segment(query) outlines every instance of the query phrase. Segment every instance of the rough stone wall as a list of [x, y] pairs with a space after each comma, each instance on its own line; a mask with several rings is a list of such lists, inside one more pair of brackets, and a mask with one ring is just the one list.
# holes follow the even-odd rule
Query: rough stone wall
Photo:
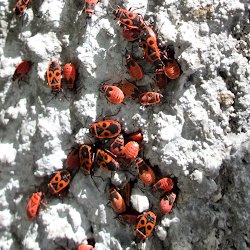
[[[194, 0], [170, 1], [109, 1], [114, 6], [119, 5], [136, 9], [148, 20], [153, 21], [161, 40], [174, 45], [177, 58], [184, 72], [178, 80], [170, 82], [162, 94], [166, 102], [146, 109], [130, 99], [120, 108], [108, 103], [99, 90], [101, 82], [110, 79], [113, 83], [129, 77], [124, 62], [125, 48], [132, 48], [122, 37], [119, 25], [113, 20], [112, 11], [106, 0], [98, 3], [95, 14], [90, 21], [85, 19], [81, 1], [44, 0], [32, 1], [23, 17], [17, 18], [12, 14], [16, 1], [0, 0], [0, 40], [1, 46], [0, 81], [0, 165], [0, 249], [53, 249], [57, 241], [66, 248], [66, 238], [71, 249], [75, 243], [86, 242], [87, 237], [95, 237], [97, 249], [177, 249], [250, 249], [249, 225], [250, 197], [249, 192], [250, 174], [250, 123], [249, 119], [250, 107], [250, 23], [249, 4], [245, 1], [202, 1]], [[106, 205], [108, 194], [97, 190], [90, 177], [85, 177], [79, 172], [71, 183], [69, 196], [63, 199], [48, 199], [48, 209], [42, 209], [34, 222], [27, 221], [25, 207], [27, 199], [43, 181], [45, 177], [61, 167], [75, 139], [85, 135], [89, 124], [95, 121], [100, 114], [109, 115], [117, 112], [124, 130], [130, 132], [141, 129], [144, 135], [144, 157], [154, 165], [158, 165], [163, 174], [177, 177], [179, 194], [172, 213], [159, 219], [156, 231], [145, 243], [137, 246], [133, 243], [132, 228], [117, 221], [111, 208]], [[44, 74], [51, 59], [59, 60], [61, 64], [72, 62], [77, 66], [79, 74], [78, 85], [81, 89], [76, 94], [65, 91], [68, 101], [62, 95], [50, 101], [53, 96], [46, 84]], [[14, 84], [11, 80], [16, 65], [23, 59], [31, 60], [34, 64], [26, 79], [28, 83]], [[141, 60], [146, 76], [136, 84], [148, 91], [154, 84], [151, 64]], [[157, 198], [148, 188], [144, 194], [157, 209]], [[109, 175], [100, 171], [106, 181], [97, 180], [100, 189], [104, 191]], [[122, 182], [126, 174], [118, 173], [112, 177], [114, 182]], [[137, 56], [143, 56], [137, 42], [132, 49]]]

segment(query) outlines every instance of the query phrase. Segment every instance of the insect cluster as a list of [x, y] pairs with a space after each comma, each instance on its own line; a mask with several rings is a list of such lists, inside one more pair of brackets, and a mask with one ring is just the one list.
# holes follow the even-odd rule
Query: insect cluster
[[[150, 25], [146, 23], [140, 15], [133, 11], [118, 7], [114, 12], [115, 20], [118, 20], [123, 30], [123, 36], [127, 41], [132, 42], [139, 41], [144, 51], [144, 57], [147, 62], [152, 62], [155, 67], [155, 82], [159, 89], [164, 89], [168, 81], [177, 79], [181, 73], [180, 65], [174, 57], [175, 52], [173, 46], [169, 46], [163, 45]], [[135, 84], [126, 81], [120, 88], [126, 88], [130, 93], [133, 93], [133, 99], [139, 96], [139, 103], [142, 105], [147, 106], [159, 103], [161, 100], [162, 95], [158, 92], [151, 91], [149, 92], [141, 92]], [[142, 68], [128, 52], [125, 53], [128, 72], [134, 80], [139, 80], [143, 79], [144, 75]], [[117, 105], [123, 101], [125, 92], [121, 93], [118, 86], [107, 85], [104, 91], [105, 95], [110, 102]], [[113, 98], [118, 101], [114, 103]], [[127, 97], [132, 97], [129, 93]]]
[[129, 98], [134, 99], [138, 98], [140, 104], [144, 106], [148, 106], [156, 104], [160, 102], [161, 100], [161, 94], [157, 92], [141, 92], [137, 86], [133, 83], [127, 80], [124, 80], [114, 85], [107, 84], [103, 84], [102, 91], [104, 95], [110, 103], [115, 104], [119, 104], [124, 102], [125, 97]]
[[[91, 144], [76, 144], [69, 153], [65, 162], [63, 169], [56, 172], [51, 175], [46, 186], [46, 191], [34, 193], [29, 200], [27, 204], [27, 215], [29, 219], [34, 219], [39, 209], [39, 207], [46, 193], [52, 196], [62, 197], [67, 194], [70, 184], [75, 175], [79, 170], [85, 175], [90, 175], [93, 179], [95, 171], [100, 168], [111, 173], [117, 171], [136, 171], [136, 179], [132, 181], [130, 179], [120, 188], [110, 184], [108, 194], [112, 209], [117, 214], [117, 218], [121, 221], [135, 226], [135, 241], [138, 242], [145, 240], [150, 236], [157, 222], [157, 217], [171, 212], [177, 194], [173, 190], [175, 186], [174, 180], [169, 177], [159, 178], [155, 171], [140, 155], [142, 150], [143, 134], [139, 131], [127, 134], [122, 131], [122, 127], [119, 121], [115, 120], [104, 120], [90, 124], [89, 131], [94, 138], [95, 142]], [[155, 212], [151, 211], [145, 211], [141, 214], [131, 207], [131, 190], [135, 182], [140, 181], [144, 186], [151, 187], [153, 191], [161, 193], [159, 205], [159, 209]]]
[[[173, 46], [167, 46], [161, 43], [154, 30], [140, 15], [133, 11], [118, 7], [115, 10], [111, 5], [115, 19], [119, 21], [124, 39], [130, 42], [139, 41], [140, 45], [143, 49], [146, 62], [151, 62], [155, 65], [154, 77], [156, 86], [160, 89], [164, 89], [168, 81], [176, 79], [180, 76], [181, 72], [180, 65], [174, 57], [175, 52]], [[114, 85], [106, 84], [101, 88], [106, 98], [113, 104], [119, 104], [123, 102], [125, 97], [128, 97], [134, 99], [138, 98], [140, 104], [144, 106], [148, 106], [160, 103], [163, 96], [158, 92], [152, 91], [146, 92], [141, 90], [133, 83], [126, 80]], [[62, 91], [61, 77], [62, 71], [58, 61], [51, 61], [49, 64], [46, 75], [47, 82], [52, 92], [56, 95]], [[131, 54], [126, 51], [126, 63], [129, 75], [136, 81], [143, 79], [144, 75], [142, 68], [136, 61]], [[65, 83], [69, 89], [75, 89], [76, 71], [74, 64], [66, 64], [63, 71]], [[95, 11], [95, 7], [99, 0], [85, 0], [83, 9], [87, 18], [91, 18]], [[18, 16], [22, 15], [27, 6], [32, 1], [28, 0], [26, 1], [20, 0], [16, 3], [15, 14]]]
[[[122, 127], [119, 121], [115, 120], [104, 120], [90, 124], [89, 131], [94, 138], [95, 142], [91, 144], [76, 144], [69, 153], [62, 169], [52, 174], [41, 186], [41, 190], [32, 194], [27, 203], [26, 208], [27, 216], [30, 220], [34, 220], [39, 211], [41, 205], [47, 206], [43, 203], [45, 196], [50, 197], [54, 196], [61, 197], [67, 195], [71, 182], [78, 171], [85, 175], [89, 175], [93, 177], [96, 170], [101, 168], [112, 173], [116, 171], [129, 171], [136, 172], [136, 178], [132, 181], [128, 179], [123, 187], [117, 187], [110, 184], [108, 194], [112, 208], [117, 215], [118, 219], [135, 227], [135, 242], [145, 241], [152, 233], [160, 217], [165, 214], [170, 213], [174, 204], [176, 197], [176, 185], [173, 179], [169, 177], [159, 177], [154, 168], [150, 166], [145, 159], [141, 158], [142, 152], [143, 135], [139, 130], [133, 133], [127, 134], [122, 131]], [[119, 21], [122, 28], [123, 37], [130, 42], [139, 41], [144, 51], [144, 57], [146, 61], [154, 64], [155, 82], [159, 89], [165, 89], [167, 81], [177, 79], [181, 73], [180, 65], [174, 57], [174, 47], [162, 45], [152, 27], [143, 20], [142, 16], [130, 10], [118, 7], [113, 12], [115, 19]], [[144, 92], [133, 82], [124, 80], [119, 83], [111, 85], [106, 83], [102, 85], [101, 89], [107, 100], [113, 104], [118, 104], [123, 103], [125, 98], [138, 99], [140, 104], [144, 106], [150, 106], [161, 102], [162, 95], [158, 92]], [[67, 89], [76, 90], [76, 86], [77, 70], [73, 63], [67, 63], [62, 69], [58, 61], [52, 59], [49, 63], [45, 76], [52, 93], [56, 96], [61, 92], [65, 85]], [[140, 213], [133, 208], [131, 204], [131, 191], [135, 182], [140, 181], [144, 186], [146, 186], [155, 193], [159, 191], [160, 195], [159, 203], [157, 211], [144, 211]], [[144, 75], [142, 68], [128, 51], [126, 51], [126, 63], [129, 74], [135, 81], [143, 79]], [[33, 64], [29, 61], [24, 60], [17, 66], [12, 79], [13, 81], [22, 79], [29, 71]], [[95, 7], [98, 2], [97, 0], [86, 0], [84, 3], [84, 11], [87, 18], [91, 18], [95, 11]], [[18, 0], [14, 11], [17, 16], [21, 16], [31, 1]], [[82, 244], [78, 246], [78, 250], [88, 249], [92, 249], [94, 246]]]
[[[59, 63], [59, 62], [55, 61], [50, 61], [47, 70], [45, 74], [45, 77], [50, 88], [52, 93], [56, 95], [62, 91], [64, 85], [68, 89], [72, 90], [76, 90], [76, 84], [77, 72], [76, 68], [73, 63], [68, 63], [64, 65], [63, 70], [61, 67]], [[31, 61], [24, 60], [19, 64], [17, 65], [14, 73], [12, 77], [12, 81], [18, 81], [23, 80], [24, 76], [30, 71], [32, 65]]]
[[68, 63], [64, 66], [62, 71], [60, 64], [56, 61], [50, 61], [46, 72], [46, 76], [47, 82], [50, 88], [52, 93], [56, 95], [60, 92], [62, 91], [62, 82], [68, 89], [75, 90], [76, 88], [76, 82], [77, 72], [75, 67], [73, 63]]

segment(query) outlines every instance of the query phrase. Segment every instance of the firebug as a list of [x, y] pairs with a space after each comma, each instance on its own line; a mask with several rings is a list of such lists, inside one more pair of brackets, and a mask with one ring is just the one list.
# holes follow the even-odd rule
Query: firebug
[[139, 179], [145, 184], [143, 185], [151, 185], [155, 184], [156, 180], [156, 177], [154, 172], [150, 166], [141, 158], [138, 157], [135, 161], [136, 163], [136, 167], [139, 175]]
[[27, 203], [26, 208], [27, 217], [31, 220], [33, 220], [36, 216], [39, 210], [40, 205], [41, 205], [44, 194], [41, 192], [35, 192], [37, 193], [33, 193], [31, 197], [29, 199]]
[[156, 65], [162, 64], [161, 58], [160, 55], [160, 51], [157, 44], [157, 38], [155, 33], [150, 26], [146, 25], [144, 25], [140, 37], [142, 46], [144, 50], [144, 55], [147, 61], [152, 62]]
[[122, 32], [124, 39], [130, 42], [133, 42], [139, 39], [140, 35], [140, 30], [137, 28], [129, 28], [125, 26], [124, 28], [123, 26], [123, 30]]
[[137, 241], [144, 240], [149, 237], [149, 236], [152, 232], [155, 226], [156, 222], [156, 216], [153, 212], [149, 211], [150, 212], [144, 212], [136, 226], [136, 235]]
[[176, 198], [176, 194], [172, 192], [173, 193], [167, 194], [165, 194], [161, 200], [160, 203], [160, 211], [164, 214], [166, 214], [170, 212], [171, 211], [174, 204], [174, 202]]
[[141, 66], [135, 61], [131, 55], [127, 53], [126, 56], [126, 60], [128, 71], [131, 76], [132, 77], [136, 80], [141, 80], [144, 76]]
[[153, 105], [159, 103], [160, 103], [161, 99], [161, 94], [157, 92], [144, 92], [146, 93], [142, 93], [139, 97], [139, 101], [141, 105], [142, 104], [144, 106], [148, 106]]
[[91, 146], [84, 144], [80, 146], [79, 151], [79, 155], [81, 170], [82, 170], [84, 174], [89, 175], [91, 174], [93, 161], [93, 157], [92, 150]]
[[74, 89], [75, 87], [76, 73], [76, 69], [74, 65], [75, 64], [69, 63], [68, 63], [64, 66], [63, 70], [63, 74], [64, 78], [63, 79], [66, 84], [67, 88], [70, 89]]
[[86, 244], [80, 244], [77, 249], [78, 250], [90, 250], [94, 249], [92, 245]]
[[98, 0], [83, 0], [84, 3], [85, 1], [84, 6], [84, 10], [87, 18], [91, 18], [92, 16], [95, 12], [95, 8], [96, 4], [100, 1]]
[[79, 147], [73, 147], [72, 149], [67, 156], [66, 162], [66, 166], [67, 170], [73, 171], [78, 169], [80, 166], [79, 149]]
[[106, 85], [107, 84], [103, 85], [103, 90], [104, 94], [108, 101], [114, 104], [119, 104], [123, 102], [124, 100], [124, 94], [120, 88], [116, 86]]
[[123, 148], [121, 154], [121, 159], [120, 159], [123, 164], [124, 168], [127, 164], [128, 165], [135, 161], [136, 158], [139, 152], [140, 148], [139, 144], [137, 142], [133, 141], [129, 141]]
[[12, 79], [12, 81], [20, 80], [22, 77], [28, 73], [32, 65], [32, 62], [30, 61], [24, 60], [19, 64], [17, 65], [14, 73]]
[[126, 205], [124, 200], [120, 193], [114, 188], [111, 188], [109, 191], [110, 196], [111, 206], [116, 213], [120, 214], [126, 211]]
[[139, 142], [143, 140], [143, 135], [141, 131], [140, 130], [132, 133], [130, 133], [125, 135], [126, 142], [127, 141], [134, 141]]
[[129, 9], [130, 10], [119, 8], [121, 7], [117, 7], [117, 8], [113, 13], [115, 17], [115, 19], [120, 21], [120, 23], [128, 28], [132, 28], [141, 30], [144, 25], [144, 21], [142, 17], [138, 14], [134, 12]]
[[97, 151], [95, 155], [95, 165], [96, 163], [98, 167], [99, 166], [105, 169], [106, 170], [111, 171], [115, 171], [119, 169], [119, 164], [111, 155], [107, 153], [103, 150], [99, 149], [97, 149]]
[[71, 175], [69, 171], [65, 170], [61, 170], [55, 173], [54, 173], [48, 185], [49, 192], [54, 195], [60, 196], [62, 192], [63, 191], [68, 187], [71, 180]]
[[101, 139], [112, 138], [117, 137], [121, 132], [121, 125], [118, 121], [114, 120], [105, 120], [97, 122], [91, 124], [90, 129], [89, 128], [91, 134], [92, 134], [97, 138]]
[[153, 189], [155, 191], [164, 192], [168, 192], [172, 190], [174, 186], [174, 183], [172, 179], [168, 177], [166, 177], [161, 179], [156, 183], [154, 184]]
[[124, 94], [125, 96], [130, 98], [135, 99], [137, 98], [139, 94], [139, 90], [137, 86], [134, 84], [126, 80], [127, 81], [122, 81], [119, 85], [119, 86]]
[[176, 59], [172, 60], [169, 60], [166, 64], [164, 68], [164, 71], [167, 77], [173, 80], [178, 78], [180, 76], [181, 72], [181, 70], [178, 63], [177, 63]]
[[56, 95], [62, 90], [61, 87], [61, 68], [58, 62], [56, 61], [50, 61], [48, 68], [46, 74], [47, 72], [47, 78], [48, 84], [51, 89], [51, 92], [55, 94]]
[[167, 80], [165, 74], [164, 69], [161, 65], [161, 67], [155, 69], [155, 79], [156, 85], [160, 88], [158, 89], [163, 89], [165, 88], [167, 84]]
[[122, 151], [121, 153], [123, 146], [124, 148], [124, 138], [122, 134], [118, 135], [115, 139], [110, 139], [108, 143], [105, 145], [108, 146], [109, 151], [115, 155], [119, 157], [120, 155], [121, 157]]
[[131, 194], [134, 182], [130, 181], [128, 181], [119, 191], [120, 193], [123, 197], [128, 208], [129, 207], [130, 207]]
[[28, 5], [31, 1], [32, 0], [18, 0], [15, 6], [14, 11], [16, 16], [21, 16], [24, 12]]

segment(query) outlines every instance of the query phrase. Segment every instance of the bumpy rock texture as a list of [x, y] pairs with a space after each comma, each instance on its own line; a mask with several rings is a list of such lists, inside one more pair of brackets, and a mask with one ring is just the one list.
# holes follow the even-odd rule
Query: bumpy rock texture
[[[99, 90], [101, 82], [110, 79], [113, 83], [129, 77], [124, 66], [125, 47], [130, 50], [131, 46], [122, 38], [119, 26], [113, 19], [112, 10], [106, 1], [97, 4], [95, 15], [88, 21], [82, 11], [82, 0], [43, 0], [33, 1], [29, 6], [24, 17], [15, 18], [12, 11], [16, 1], [1, 0], [0, 5], [1, 80], [0, 91], [0, 160], [1, 166], [0, 189], [0, 249], [53, 249], [58, 244], [73, 247], [91, 237], [96, 239], [96, 249], [134, 249], [132, 228], [119, 223], [107, 202], [108, 196], [105, 191], [106, 183], [96, 178], [99, 192], [91, 178], [78, 173], [71, 184], [69, 196], [62, 200], [53, 198], [46, 200], [48, 207], [41, 210], [36, 220], [32, 222], [27, 220], [25, 212], [26, 200], [43, 181], [44, 177], [61, 168], [75, 136], [82, 139], [89, 124], [97, 119], [99, 115], [109, 115], [118, 112], [116, 118], [120, 120], [125, 131], [132, 132], [141, 129], [144, 135], [144, 156], [154, 165], [158, 165], [164, 175], [177, 176], [179, 195], [172, 213], [158, 219], [157, 231], [144, 243], [136, 247], [144, 249], [250, 249], [249, 225], [250, 221], [250, 123], [249, 119], [250, 107], [250, 11], [248, 1], [203, 1], [193, 0], [171, 1], [109, 1], [114, 7], [118, 4], [135, 9], [158, 28], [158, 37], [167, 44], [173, 44], [183, 73], [178, 80], [170, 82], [163, 94], [166, 102], [146, 109], [130, 99], [121, 108], [108, 104]], [[50, 59], [58, 59], [62, 65], [71, 61], [77, 66], [79, 73], [78, 85], [80, 89], [76, 95], [65, 90], [68, 101], [62, 95], [50, 101], [52, 95], [43, 77]], [[31, 60], [34, 64], [25, 81], [18, 84], [10, 81], [16, 66], [23, 59]], [[148, 75], [137, 84], [148, 90], [153, 82], [153, 74]], [[146, 188], [149, 201], [158, 209], [157, 198]], [[121, 183], [125, 178], [123, 172], [113, 176], [113, 182]], [[141, 61], [146, 72], [153, 72], [152, 64]], [[100, 171], [98, 174], [107, 180], [110, 175]], [[133, 47], [134, 52], [141, 55], [136, 42]]]

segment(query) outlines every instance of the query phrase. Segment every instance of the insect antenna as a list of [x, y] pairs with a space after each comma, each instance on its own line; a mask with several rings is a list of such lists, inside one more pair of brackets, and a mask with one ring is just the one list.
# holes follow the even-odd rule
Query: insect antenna
[[115, 116], [121, 111], [121, 107], [119, 107], [117, 112], [113, 114], [107, 115], [104, 116], [105, 120], [108, 116], [108, 118], [111, 117]]
[[99, 91], [102, 92], [103, 91], [103, 87], [105, 84], [109, 84], [110, 83], [106, 83], [112, 79], [107, 79], [109, 80], [102, 81], [100, 84]]
[[51, 97], [47, 103], [46, 101], [46, 105], [51, 102], [55, 97], [56, 99], [56, 95], [53, 95], [52, 98]]
[[[83, 85], [81, 86], [76, 89], [76, 92], [79, 94], [81, 94], [81, 91], [82, 89], [86, 90], [86, 89], [85, 85]], [[80, 91], [80, 92], [79, 93], [79, 91]]]
[[116, 10], [110, 3], [109, 1], [108, 3], [109, 7], [114, 11], [116, 11]]
[[103, 176], [100, 176], [90, 175], [92, 180], [93, 180], [93, 182], [99, 192], [101, 193], [101, 191], [98, 187], [96, 183], [97, 182], [95, 182], [93, 177], [101, 178], [103, 182], [105, 180], [101, 177]]
[[[166, 104], [170, 104], [170, 101], [164, 97], [162, 97], [164, 96], [160, 94], [161, 101], [161, 105]], [[163, 101], [162, 102], [162, 100], [163, 100]]]
[[[139, 9], [143, 9], [143, 7], [138, 7], [134, 9], [132, 10], [134, 11]], [[131, 11], [132, 7], [131, 8], [130, 6], [129, 11]], [[142, 15], [140, 14], [136, 13], [139, 15]]]
[[69, 102], [69, 100], [65, 94], [64, 93], [63, 91], [62, 93], [63, 97]]

